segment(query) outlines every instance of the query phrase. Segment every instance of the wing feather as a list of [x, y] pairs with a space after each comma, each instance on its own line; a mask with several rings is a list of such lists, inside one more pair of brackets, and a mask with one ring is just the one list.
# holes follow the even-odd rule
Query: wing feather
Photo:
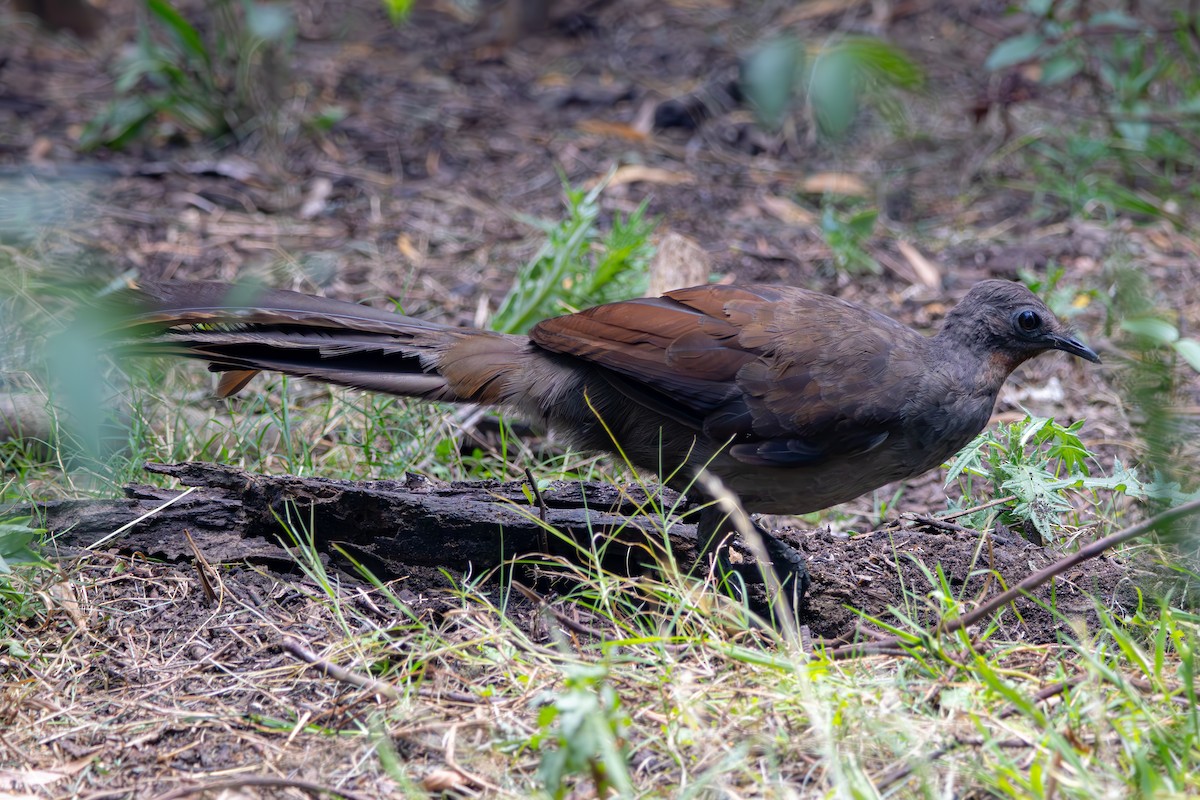
[[904, 406], [893, 397], [919, 369], [915, 357], [928, 340], [889, 318], [822, 294], [794, 287], [709, 285], [677, 290], [660, 297], [608, 304], [537, 324], [530, 337], [542, 349], [587, 360], [619, 374], [630, 398], [658, 409], [674, 406], [676, 419], [693, 420], [713, 440], [733, 442], [730, 454], [749, 465], [797, 466], [865, 452], [881, 445], [903, 420]]

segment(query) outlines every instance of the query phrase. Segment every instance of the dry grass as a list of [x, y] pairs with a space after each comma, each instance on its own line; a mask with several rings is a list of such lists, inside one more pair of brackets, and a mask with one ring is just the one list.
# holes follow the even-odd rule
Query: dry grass
[[[1068, 796], [1097, 796], [1123, 790], [1131, 743], [1119, 722], [1168, 728], [1192, 724], [1170, 715], [1186, 709], [1190, 690], [1176, 675], [1191, 662], [1152, 646], [1144, 664], [1122, 652], [1113, 629], [1075, 631], [1082, 645], [1024, 645], [989, 641], [985, 627], [915, 651], [916, 658], [876, 657], [834, 662], [791, 650], [768, 629], [747, 628], [721, 596], [685, 582], [635, 584], [597, 573], [563, 596], [531, 604], [503, 585], [482, 590], [466, 584], [450, 600], [408, 592], [403, 581], [377, 588], [336, 580], [301, 553], [309, 574], [282, 579], [245, 567], [174, 566], [100, 553], [28, 587], [31, 611], [10, 630], [22, 650], [2, 657], [4, 752], [18, 769], [5, 774], [9, 786], [47, 797], [182, 797], [205, 788], [266, 797], [305, 796], [317, 790], [347, 797], [426, 796], [448, 786], [466, 796], [530, 797], [552, 788], [549, 754], [586, 744], [584, 733], [561, 738], [572, 714], [610, 732], [638, 797], [788, 797], [833, 791], [1002, 791], [1005, 772], [1042, 764], [1044, 780], [1073, 784]], [[560, 773], [563, 789], [586, 797], [603, 754], [588, 750], [583, 767]], [[1191, 622], [1173, 611], [1178, 636], [1192, 641]], [[584, 702], [610, 692], [612, 706]]]

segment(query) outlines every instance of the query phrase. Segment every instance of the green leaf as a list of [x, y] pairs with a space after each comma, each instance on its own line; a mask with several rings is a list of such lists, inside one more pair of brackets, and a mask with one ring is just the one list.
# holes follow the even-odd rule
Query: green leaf
[[856, 116], [859, 103], [860, 71], [853, 54], [839, 48], [835, 48], [824, 53], [814, 62], [809, 83], [809, 100], [822, 132], [828, 136], [836, 138], [846, 133]]
[[1019, 499], [1012, 513], [1019, 518], [1029, 520], [1046, 541], [1054, 539], [1053, 530], [1058, 513], [1071, 507], [1055, 489], [1053, 476], [1041, 469], [1030, 465], [1018, 465], [1013, 468], [1012, 477], [1001, 485], [1001, 491], [1012, 493]]
[[277, 3], [249, 3], [245, 9], [245, 15], [246, 27], [251, 34], [266, 42], [282, 42], [288, 40], [293, 34], [295, 26], [292, 12], [286, 5]]
[[346, 118], [349, 114], [348, 110], [343, 106], [333, 105], [326, 107], [321, 111], [312, 117], [309, 121], [312, 126], [318, 130], [323, 131], [331, 130], [335, 126]]
[[1174, 342], [1173, 346], [1178, 354], [1186, 361], [1193, 370], [1200, 373], [1200, 342], [1189, 338], [1183, 338]]
[[860, 238], [867, 238], [873, 233], [879, 213], [877, 209], [871, 208], [856, 213], [847, 221], [847, 225], [854, 235]]
[[995, 71], [1028, 61], [1037, 54], [1045, 42], [1041, 33], [1035, 31], [1010, 38], [1000, 43], [989, 55], [984, 64], [984, 68]]
[[139, 134], [142, 130], [156, 115], [156, 109], [142, 97], [129, 97], [113, 101], [107, 109], [86, 125], [80, 139], [80, 146], [87, 151], [103, 145], [115, 149], [120, 149]]
[[1028, 446], [1029, 441], [1036, 437], [1039, 442], [1045, 439], [1042, 435], [1044, 430], [1049, 437], [1052, 429], [1050, 428], [1052, 421], [1050, 418], [1029, 416], [1023, 423], [1023, 428], [1018, 439], [1019, 449], [1023, 449]]
[[857, 36], [848, 38], [837, 45], [836, 49], [850, 57], [854, 66], [873, 80], [887, 85], [908, 89], [917, 89], [924, 83], [924, 72], [903, 50], [885, 41], [871, 37]]
[[798, 40], [789, 37], [775, 39], [764, 44], [745, 60], [742, 71], [741, 82], [750, 103], [763, 126], [773, 130], [779, 127], [791, 106], [798, 90], [800, 78], [800, 68], [803, 62], [803, 48]]
[[1082, 61], [1071, 54], [1064, 53], [1046, 60], [1042, 66], [1041, 83], [1045, 85], [1053, 85], [1073, 78], [1083, 67]]
[[1141, 317], [1122, 320], [1120, 324], [1121, 329], [1135, 336], [1142, 338], [1159, 345], [1170, 344], [1179, 339], [1178, 329], [1173, 325], [1163, 320], [1153, 317]]
[[1116, 27], [1128, 30], [1138, 30], [1142, 28], [1142, 24], [1138, 20], [1122, 11], [1117, 10], [1099, 12], [1093, 15], [1089, 21], [1089, 27]]
[[388, 15], [390, 22], [394, 25], [398, 25], [408, 20], [414, 4], [414, 0], [382, 0], [383, 6]]
[[177, 39], [184, 48], [194, 56], [204, 62], [205, 66], [211, 66], [209, 53], [201, 37], [195, 28], [166, 0], [146, 0], [148, 9], [164, 24], [171, 29]]
[[0, 522], [0, 574], [10, 573], [12, 564], [34, 564], [43, 565], [47, 563], [33, 548], [44, 533], [44, 529], [29, 527], [30, 517], [15, 517]]

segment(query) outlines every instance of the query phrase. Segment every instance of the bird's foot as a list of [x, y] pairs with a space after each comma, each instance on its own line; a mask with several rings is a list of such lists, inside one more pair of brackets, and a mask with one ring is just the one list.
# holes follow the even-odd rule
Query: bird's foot
[[773, 569], [779, 580], [779, 588], [783, 596], [787, 598], [794, 609], [802, 601], [811, 585], [811, 577], [808, 571], [804, 555], [790, 545], [760, 528], [765, 548]]
[[[725, 516], [717, 512], [714, 505], [702, 510], [697, 532], [703, 543], [703, 552], [715, 555], [718, 579], [735, 598], [741, 599], [744, 593], [744, 584], [764, 584], [767, 591], [767, 603], [771, 604], [780, 595], [788, 599], [793, 609], [802, 601], [811, 583], [805, 557], [797, 550], [779, 539], [756, 523], [754, 527], [761, 538], [769, 563], [734, 565], [730, 558], [728, 541], [736, 531]], [[763, 568], [771, 569], [778, 580], [777, 587], [767, 576]]]

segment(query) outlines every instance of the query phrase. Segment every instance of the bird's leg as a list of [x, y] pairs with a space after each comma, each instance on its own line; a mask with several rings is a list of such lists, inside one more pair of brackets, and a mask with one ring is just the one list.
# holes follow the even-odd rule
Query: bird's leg
[[[803, 598], [811, 583], [804, 556], [753, 521], [748, 520], [761, 537], [769, 563], [760, 566], [774, 569], [781, 585], [782, 593], [791, 599], [793, 606]], [[700, 544], [700, 557], [702, 561], [710, 554], [715, 556], [719, 571], [727, 575], [735, 570], [728, 557], [728, 541], [739, 532], [732, 514], [728, 513], [717, 502], [710, 502], [701, 508], [697, 528], [697, 537]]]

